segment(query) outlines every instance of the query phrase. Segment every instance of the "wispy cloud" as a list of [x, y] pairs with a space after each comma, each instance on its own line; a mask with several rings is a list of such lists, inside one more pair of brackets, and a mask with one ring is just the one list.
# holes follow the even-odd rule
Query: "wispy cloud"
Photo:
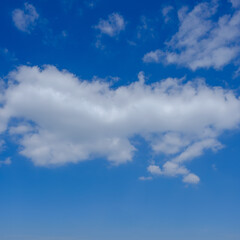
[[152, 177], [150, 176], [148, 177], [142, 176], [138, 178], [140, 179], [138, 180], [143, 181], [148, 181], [152, 180]]
[[113, 13], [109, 15], [107, 19], [100, 19], [98, 24], [94, 27], [99, 30], [101, 34], [103, 34], [107, 35], [111, 37], [117, 36], [119, 33], [125, 29], [126, 23], [123, 17], [123, 16], [118, 13]]
[[176, 64], [188, 67], [193, 70], [200, 68], [207, 68], [212, 67], [216, 69], [219, 69], [232, 61], [239, 56], [240, 50], [240, 11], [236, 10], [232, 15], [224, 15], [220, 17], [216, 23], [212, 18], [215, 14], [217, 10], [217, 4], [212, 2], [210, 3], [205, 2], [197, 5], [190, 11], [185, 7], [179, 10], [178, 15], [180, 23], [178, 32], [174, 35], [170, 41], [166, 43], [167, 47], [163, 50], [159, 49], [147, 53], [143, 58], [143, 62], [161, 62], [167, 64]]
[[165, 23], [169, 22], [171, 18], [170, 19], [170, 14], [173, 10], [174, 8], [173, 7], [169, 5], [170, 6], [167, 6], [162, 9], [162, 13], [164, 20]]
[[12, 18], [15, 25], [19, 30], [25, 32], [29, 33], [32, 31], [36, 24], [37, 19], [39, 18], [39, 14], [37, 12], [35, 8], [32, 4], [26, 3], [25, 3], [23, 9], [15, 9], [12, 13]]
[[10, 165], [12, 162], [10, 157], [9, 157], [4, 160], [0, 160], [0, 167], [3, 165]]

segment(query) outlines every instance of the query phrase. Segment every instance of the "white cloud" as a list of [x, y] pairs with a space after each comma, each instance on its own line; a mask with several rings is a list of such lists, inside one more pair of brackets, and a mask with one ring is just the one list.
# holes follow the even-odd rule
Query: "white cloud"
[[108, 19], [104, 20], [105, 19], [100, 19], [99, 23], [94, 27], [99, 30], [100, 30], [101, 34], [105, 34], [111, 37], [117, 36], [119, 33], [125, 29], [126, 23], [123, 17], [118, 13], [113, 13], [108, 16]]
[[152, 180], [152, 179], [151, 175], [150, 177], [141, 176], [140, 178], [139, 176], [139, 180], [144, 181], [148, 181]]
[[164, 18], [165, 23], [169, 22], [170, 20], [170, 15], [169, 17], [171, 10], [172, 12], [174, 8], [171, 6], [167, 6], [162, 9], [162, 14]]
[[151, 51], [145, 54], [143, 58], [143, 61], [147, 63], [154, 62], [158, 63], [163, 59], [165, 55], [161, 50], [158, 49], [154, 51]]
[[179, 152], [181, 148], [185, 147], [185, 146], [189, 145], [189, 141], [182, 136], [177, 133], [174, 133], [170, 132], [172, 133], [167, 133], [159, 138], [159, 137], [153, 140], [152, 141], [152, 147], [155, 152], [167, 154], [174, 154]]
[[210, 139], [205, 139], [201, 141], [194, 143], [191, 145], [184, 151], [178, 156], [174, 159], [175, 162], [179, 162], [180, 163], [190, 160], [203, 154], [203, 150], [208, 149], [210, 149], [214, 151], [218, 151], [217, 150], [222, 148], [222, 146], [216, 139], [208, 138]]
[[28, 3], [25, 3], [24, 5], [24, 9], [15, 9], [12, 13], [12, 18], [15, 25], [20, 31], [31, 33], [29, 32], [32, 30], [36, 23], [36, 21], [39, 17], [39, 15], [33, 5]]
[[150, 38], [155, 38], [156, 36], [156, 31], [154, 27], [155, 23], [152, 19], [147, 17], [143, 15], [140, 18], [140, 23], [137, 27], [136, 29], [137, 31], [137, 36], [136, 34], [137, 39], [135, 40], [140, 40], [145, 41]]
[[163, 166], [162, 169], [157, 165], [149, 165], [147, 169], [153, 176], [161, 176], [175, 177], [179, 175], [185, 176], [183, 177], [185, 178], [188, 174], [189, 176], [189, 171], [183, 166], [182, 166], [177, 163], [171, 161], [167, 161]]
[[0, 160], [0, 167], [3, 165], [10, 165], [12, 162], [10, 157], [9, 157], [4, 160]]
[[183, 178], [183, 181], [184, 183], [197, 184], [200, 182], [200, 178], [196, 175], [191, 173], [187, 175]]
[[170, 177], [183, 176], [183, 177], [182, 181], [185, 183], [196, 184], [200, 182], [200, 178], [196, 175], [192, 173], [189, 173], [189, 169], [188, 171], [184, 166], [182, 166], [177, 163], [171, 161], [167, 161], [163, 166], [161, 170], [160, 167], [156, 165], [152, 165], [148, 166], [147, 170], [154, 176], [166, 176]]
[[161, 175], [162, 173], [162, 172], [159, 166], [155, 165], [150, 165], [150, 167], [149, 165], [147, 169], [151, 174], [156, 175]]
[[172, 37], [170, 41], [166, 43], [167, 48], [163, 50], [157, 49], [146, 54], [143, 58], [143, 62], [162, 62], [166, 64], [176, 64], [188, 67], [193, 70], [200, 68], [207, 68], [212, 67], [216, 69], [219, 69], [232, 61], [239, 56], [240, 50], [240, 11], [236, 10], [232, 15], [224, 15], [218, 18], [217, 22], [211, 19], [216, 14], [217, 7], [216, 3], [205, 3], [207, 2], [196, 5], [189, 13], [186, 8], [182, 8], [178, 13], [180, 24], [178, 32]]
[[169, 176], [184, 175], [188, 173], [188, 170], [184, 167], [179, 165], [179, 164], [169, 161], [167, 161], [163, 166], [163, 174]]
[[163, 153], [167, 161], [161, 167], [154, 165], [147, 170], [156, 175], [176, 176], [184, 176], [189, 173], [185, 166], [187, 161], [199, 156], [207, 149], [218, 150], [221, 146], [217, 139], [223, 131], [238, 128], [240, 120], [240, 101], [232, 91], [217, 87], [209, 87], [202, 81], [182, 82], [185, 80], [169, 78], [150, 85], [145, 84], [144, 75], [141, 71], [138, 76], [139, 80], [129, 85], [112, 88], [108, 83], [101, 81], [96, 78], [90, 82], [81, 80], [67, 71], [60, 71], [51, 65], [43, 68], [22, 66], [8, 75], [8, 87], [1, 91], [0, 104], [1, 102], [0, 114], [1, 118], [0, 129], [2, 133], [6, 131], [11, 135], [17, 137], [20, 147], [20, 153], [32, 160], [34, 164], [39, 166], [60, 165], [68, 163], [75, 163], [101, 157], [105, 158], [110, 162], [117, 165], [131, 161], [138, 146], [131, 142], [131, 138], [135, 136], [141, 136], [147, 141], [155, 154]]
[[240, 0], [228, 0], [231, 2], [232, 6], [236, 8], [240, 6]]

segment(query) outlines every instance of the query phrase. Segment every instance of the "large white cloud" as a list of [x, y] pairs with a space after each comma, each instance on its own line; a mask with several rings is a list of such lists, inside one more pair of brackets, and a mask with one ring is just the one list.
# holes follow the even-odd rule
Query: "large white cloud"
[[7, 132], [19, 141], [20, 153], [29, 158], [38, 166], [62, 165], [102, 157], [114, 164], [119, 164], [131, 161], [137, 148], [131, 141], [131, 137], [140, 136], [144, 137], [154, 153], [163, 155], [166, 161], [162, 167], [155, 165], [147, 170], [155, 175], [183, 176], [185, 182], [198, 183], [197, 178], [186, 167], [187, 162], [201, 155], [206, 149], [217, 150], [222, 147], [217, 138], [225, 130], [230, 130], [238, 127], [240, 120], [240, 101], [232, 91], [217, 87], [208, 87], [203, 80], [198, 80], [187, 82], [183, 79], [177, 79], [169, 78], [150, 85], [145, 84], [143, 72], [139, 74], [139, 80], [129, 85], [112, 88], [108, 83], [96, 80], [92, 81], [83, 81], [67, 71], [60, 71], [51, 65], [43, 68], [23, 66], [8, 74], [8, 86], [1, 92], [0, 125], [1, 132]]
[[32, 30], [36, 23], [36, 21], [39, 17], [39, 15], [33, 5], [28, 3], [25, 3], [24, 5], [24, 9], [15, 9], [12, 13], [12, 18], [15, 25], [20, 31], [31, 33], [29, 32]]
[[[217, 21], [213, 20], [213, 18], [217, 10], [217, 4], [214, 2], [204, 2], [197, 5], [190, 11], [186, 8], [180, 9], [178, 13], [180, 23], [178, 31], [166, 45], [166, 49], [158, 49], [145, 54], [143, 58], [143, 62], [162, 62], [166, 64], [176, 64], [188, 67], [193, 70], [200, 68], [207, 68], [212, 67], [216, 69], [219, 69], [232, 61], [239, 56], [240, 50], [240, 11], [236, 10], [232, 15], [224, 15], [219, 17]], [[235, 6], [240, 1], [232, 1]]]

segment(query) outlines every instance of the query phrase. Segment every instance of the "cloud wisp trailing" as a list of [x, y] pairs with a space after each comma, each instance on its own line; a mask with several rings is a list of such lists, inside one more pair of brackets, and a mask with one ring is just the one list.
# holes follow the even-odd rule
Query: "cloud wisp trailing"
[[53, 66], [45, 66], [44, 68], [23, 66], [8, 74], [8, 85], [1, 93], [1, 103], [0, 114], [1, 118], [0, 131], [5, 132], [18, 139], [18, 143], [21, 147], [20, 153], [30, 159], [38, 166], [57, 166], [69, 163], [76, 163], [96, 158], [103, 157], [113, 164], [117, 165], [131, 161], [137, 148], [131, 140], [132, 137], [139, 136], [143, 137], [149, 145], [156, 157], [159, 153], [165, 157], [166, 161], [162, 167], [154, 164], [148, 167], [148, 171], [154, 176], [159, 175], [165, 175], [173, 177], [182, 176], [184, 182], [197, 183], [200, 179], [185, 167], [188, 162], [201, 155], [208, 149], [216, 151], [222, 147], [217, 137], [224, 131], [237, 128], [240, 121], [240, 101], [231, 90], [226, 90], [221, 87], [208, 87], [203, 80], [187, 82], [181, 79], [169, 78], [149, 85], [145, 84], [143, 72], [139, 72], [139, 80], [129, 85], [113, 88], [107, 83], [96, 79], [90, 82], [79, 79], [68, 71], [60, 71]]
[[[145, 62], [154, 62], [168, 64], [175, 64], [187, 67], [194, 71], [195, 70], [201, 68], [208, 68], [212, 67], [216, 69], [220, 69], [237, 58], [240, 53], [240, 12], [237, 8], [233, 14], [228, 14], [220, 16], [217, 21], [213, 20], [217, 12], [218, 6], [215, 2], [204, 2], [197, 5], [190, 11], [185, 6], [178, 11], [179, 25], [178, 31], [166, 44], [166, 48], [154, 50], [149, 52], [144, 55], [143, 60]], [[232, 1], [233, 5], [237, 7], [237, 1]]]

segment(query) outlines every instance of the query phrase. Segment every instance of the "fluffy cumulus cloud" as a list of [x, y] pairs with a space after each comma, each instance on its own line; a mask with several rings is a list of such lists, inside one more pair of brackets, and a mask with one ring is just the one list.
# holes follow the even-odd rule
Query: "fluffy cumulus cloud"
[[117, 35], [122, 31], [125, 29], [126, 22], [125, 21], [123, 17], [118, 13], [111, 13], [106, 20], [102, 19], [100, 19], [99, 23], [94, 27], [99, 30], [101, 34], [105, 34], [111, 37], [113, 37]]
[[20, 31], [26, 32], [30, 33], [30, 32], [33, 28], [35, 26], [36, 22], [39, 17], [39, 15], [33, 5], [28, 3], [25, 3], [24, 5], [24, 9], [15, 9], [12, 13], [12, 18], [15, 25]]
[[33, 161], [34, 165], [41, 166], [62, 165], [68, 163], [75, 163], [95, 158], [105, 158], [111, 163], [116, 165], [128, 162], [132, 160], [137, 149], [138, 145], [134, 145], [133, 137], [140, 136], [146, 140], [155, 156], [159, 154], [164, 157], [165, 161], [162, 166], [155, 163], [147, 167], [150, 177], [143, 177], [139, 180], [149, 180], [153, 177], [162, 175], [172, 177], [182, 176], [184, 182], [193, 183], [199, 183], [199, 177], [186, 168], [188, 163], [208, 150], [218, 151], [222, 146], [217, 137], [225, 130], [230, 130], [238, 127], [240, 119], [240, 101], [232, 91], [217, 87], [208, 87], [202, 79], [189, 82], [183, 79], [177, 79], [169, 78], [149, 85], [145, 84], [143, 72], [139, 74], [137, 81], [129, 85], [116, 88], [101, 80], [88, 81], [82, 80], [67, 71], [60, 71], [53, 66], [35, 67], [22, 66], [8, 75], [8, 85], [0, 92], [1, 110], [0, 132], [10, 134], [20, 145], [20, 153]]
[[[214, 2], [204, 2], [197, 5], [190, 11], [185, 7], [179, 10], [178, 15], [179, 21], [180, 23], [178, 31], [166, 45], [166, 49], [158, 49], [145, 54], [143, 58], [143, 62], [161, 62], [167, 64], [176, 64], [184, 66], [194, 70], [201, 68], [207, 68], [212, 67], [218, 70], [238, 57], [239, 57], [240, 49], [240, 11], [236, 9], [233, 14], [224, 15], [219, 17], [217, 21], [211, 20], [215, 17], [218, 7], [214, 0]], [[235, 7], [240, 2], [235, 0], [231, 2]]]

